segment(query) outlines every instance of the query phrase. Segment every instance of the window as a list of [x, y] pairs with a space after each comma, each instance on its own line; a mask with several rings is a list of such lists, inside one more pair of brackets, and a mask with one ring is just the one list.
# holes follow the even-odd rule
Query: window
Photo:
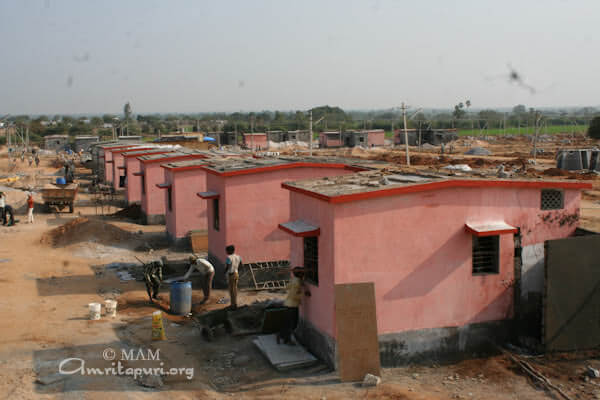
[[473, 236], [472, 243], [472, 274], [495, 274], [499, 273], [499, 236], [489, 236], [481, 237]]
[[304, 267], [306, 271], [306, 279], [310, 282], [318, 286], [318, 237], [303, 237], [304, 257]]
[[145, 186], [145, 175], [141, 175], [141, 183], [142, 189], [141, 187], [142, 194], [145, 194], [146, 193]]
[[541, 192], [541, 210], [549, 210], [564, 209], [564, 200], [563, 191], [554, 189], [543, 189]]
[[172, 188], [169, 186], [167, 189], [167, 194], [168, 210], [171, 211], [172, 211]]
[[213, 199], [213, 228], [217, 231], [219, 231], [220, 219], [219, 203], [219, 199], [217, 198], [218, 199]]

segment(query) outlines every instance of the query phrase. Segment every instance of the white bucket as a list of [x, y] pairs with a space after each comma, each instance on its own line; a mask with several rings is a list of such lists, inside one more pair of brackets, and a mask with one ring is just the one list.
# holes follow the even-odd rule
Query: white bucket
[[105, 310], [106, 316], [115, 317], [116, 317], [117, 305], [117, 301], [115, 300], [105, 300]]
[[101, 304], [99, 303], [90, 303], [88, 304], [89, 310], [89, 316], [90, 320], [99, 320], [101, 317]]

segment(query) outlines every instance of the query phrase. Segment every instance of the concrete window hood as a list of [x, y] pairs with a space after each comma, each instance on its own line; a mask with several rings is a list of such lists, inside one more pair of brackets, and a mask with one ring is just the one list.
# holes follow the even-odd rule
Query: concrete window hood
[[476, 236], [481, 237], [512, 233], [517, 233], [518, 229], [508, 224], [503, 221], [498, 221], [494, 222], [470, 222], [465, 224], [465, 230], [470, 233]]
[[306, 237], [319, 236], [320, 232], [320, 228], [302, 220], [298, 220], [294, 221], [290, 221], [277, 225], [280, 229], [294, 236], [301, 237]]

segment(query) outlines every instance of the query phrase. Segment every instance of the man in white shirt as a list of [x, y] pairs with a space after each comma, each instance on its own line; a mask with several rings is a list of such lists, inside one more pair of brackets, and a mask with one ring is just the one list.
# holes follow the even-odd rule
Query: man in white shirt
[[236, 310], [237, 306], [237, 287], [239, 279], [239, 275], [238, 272], [239, 268], [242, 264], [242, 260], [240, 256], [235, 253], [235, 248], [232, 244], [226, 247], [226, 251], [227, 255], [225, 273], [227, 277], [228, 283], [231, 302], [231, 308]]
[[206, 303], [209, 299], [212, 286], [213, 279], [215, 274], [215, 270], [213, 265], [208, 261], [194, 254], [195, 255], [190, 256], [189, 259], [190, 266], [186, 274], [180, 277], [170, 278], [164, 282], [169, 283], [175, 281], [183, 281], [187, 280], [194, 270], [198, 271], [202, 276], [202, 283], [201, 283], [204, 296], [202, 303]]

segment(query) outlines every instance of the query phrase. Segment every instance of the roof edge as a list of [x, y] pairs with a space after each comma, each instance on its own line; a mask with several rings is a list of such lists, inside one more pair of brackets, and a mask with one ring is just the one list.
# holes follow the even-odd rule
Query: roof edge
[[357, 193], [353, 193], [335, 196], [328, 196], [305, 189], [290, 185], [286, 183], [282, 183], [282, 188], [335, 204], [345, 203], [362, 200], [405, 194], [421, 192], [439, 189], [452, 188], [471, 188], [492, 187], [509, 188], [513, 187], [528, 188], [558, 188], [575, 190], [576, 189], [592, 189], [592, 184], [579, 181], [574, 182], [546, 181], [520, 181], [498, 180], [466, 180], [446, 180], [421, 184], [397, 187]]

